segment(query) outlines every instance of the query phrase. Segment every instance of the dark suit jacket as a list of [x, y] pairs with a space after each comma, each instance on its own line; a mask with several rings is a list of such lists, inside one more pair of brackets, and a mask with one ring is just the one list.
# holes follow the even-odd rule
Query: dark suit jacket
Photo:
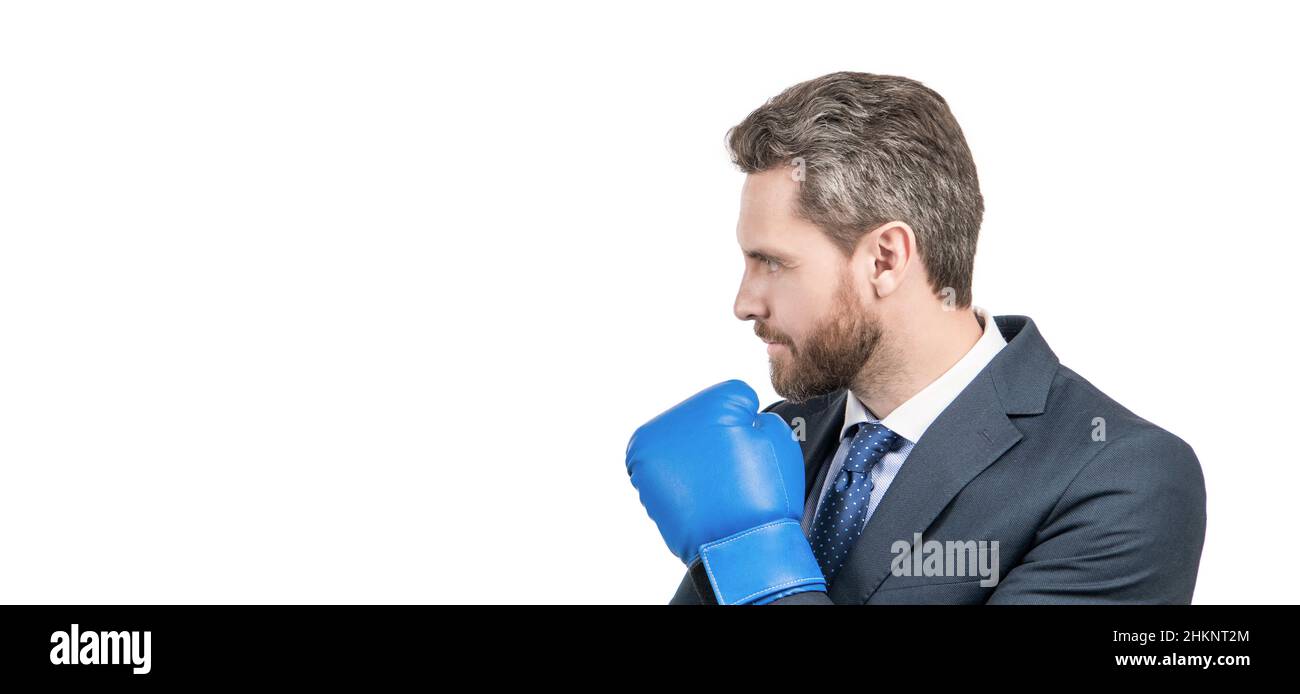
[[[792, 595], [771, 604], [1006, 603], [1189, 603], [1192, 597], [1206, 528], [1206, 495], [1199, 460], [1185, 441], [1130, 412], [1058, 361], [1031, 319], [1023, 316], [995, 316], [995, 321], [1008, 343], [932, 424], [910, 453], [827, 590]], [[895, 541], [912, 542], [917, 532], [927, 541], [998, 541], [999, 583], [986, 587], [979, 576], [902, 576], [891, 571]], [[804, 422], [805, 514], [810, 514], [837, 446], [848, 393], [843, 390], [796, 405], [783, 400], [767, 408], [791, 423]], [[688, 571], [670, 604], [712, 603], [707, 584]]]

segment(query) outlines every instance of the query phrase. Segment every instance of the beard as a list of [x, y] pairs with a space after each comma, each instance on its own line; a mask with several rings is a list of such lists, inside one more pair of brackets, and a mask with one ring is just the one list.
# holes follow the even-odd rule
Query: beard
[[865, 369], [880, 343], [883, 332], [880, 320], [865, 310], [855, 292], [847, 272], [842, 275], [834, 297], [834, 306], [826, 319], [815, 326], [803, 346], [796, 349], [792, 341], [784, 336], [768, 334], [765, 326], [754, 325], [760, 337], [786, 345], [789, 356], [774, 355], [770, 361], [770, 376], [774, 390], [780, 395], [795, 404], [852, 386], [856, 377]]

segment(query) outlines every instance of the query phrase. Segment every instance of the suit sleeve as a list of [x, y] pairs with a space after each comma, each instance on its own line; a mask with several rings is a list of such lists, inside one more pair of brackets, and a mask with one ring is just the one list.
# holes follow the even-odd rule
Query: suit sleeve
[[1108, 443], [1076, 474], [1039, 530], [1034, 545], [1019, 564], [1010, 569], [986, 602], [990, 604], [1074, 603], [1091, 604], [1187, 604], [1191, 601], [1206, 529], [1206, 496], [1202, 470], [1194, 451], [1181, 439], [1159, 428], [1151, 427]]
[[775, 600], [767, 605], [769, 606], [784, 605], [833, 605], [835, 604], [824, 591], [806, 591]]
[[[669, 604], [674, 605], [716, 605], [717, 603], [700, 564], [696, 564], [683, 578]], [[804, 591], [775, 600], [767, 605], [834, 605], [825, 591]]]

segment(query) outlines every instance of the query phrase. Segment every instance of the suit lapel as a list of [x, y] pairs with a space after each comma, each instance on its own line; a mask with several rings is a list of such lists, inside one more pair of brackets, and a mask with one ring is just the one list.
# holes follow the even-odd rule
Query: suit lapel
[[808, 529], [814, 521], [815, 514], [821, 491], [830, 467], [830, 456], [834, 453], [828, 453], [823, 459], [823, 463], [819, 468], [810, 485], [806, 486], [805, 495], [806, 493], [804, 512], [804, 526], [805, 534], [808, 534]]
[[834, 452], [844, 420], [845, 405], [848, 391], [842, 390], [828, 398], [829, 404], [813, 416], [805, 417], [807, 429], [801, 445], [805, 463], [805, 515], [809, 504], [816, 504], [820, 480], [824, 479], [824, 464]]
[[972, 382], [930, 427], [912, 450], [871, 517], [830, 587], [829, 595], [836, 603], [864, 603], [887, 577], [894, 557], [891, 547], [897, 540], [912, 542], [914, 533], [923, 533], [960, 490], [1017, 442], [1022, 436], [1004, 412], [989, 372], [985, 370]]

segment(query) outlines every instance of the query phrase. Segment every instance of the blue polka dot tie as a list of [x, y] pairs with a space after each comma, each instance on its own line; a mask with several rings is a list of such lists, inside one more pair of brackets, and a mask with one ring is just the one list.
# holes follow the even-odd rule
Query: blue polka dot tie
[[811, 530], [811, 541], [816, 558], [828, 583], [842, 566], [864, 526], [873, 487], [870, 477], [871, 468], [888, 452], [897, 449], [905, 440], [878, 422], [863, 422], [856, 425], [857, 429], [841, 469], [822, 502]]

